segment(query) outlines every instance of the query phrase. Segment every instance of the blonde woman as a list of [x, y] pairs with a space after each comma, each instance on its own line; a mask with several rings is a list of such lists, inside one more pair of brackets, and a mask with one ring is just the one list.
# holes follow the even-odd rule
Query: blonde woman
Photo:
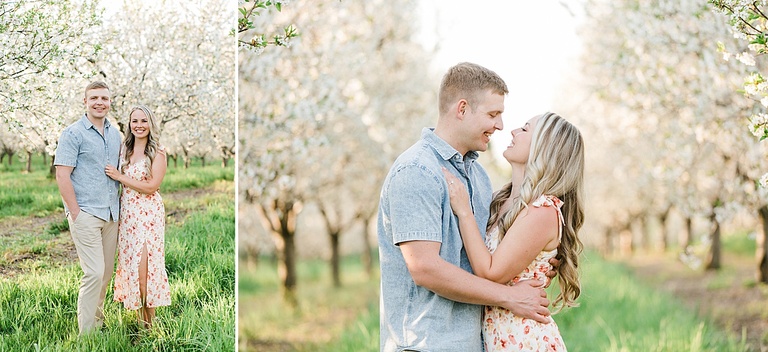
[[[490, 206], [491, 215], [487, 225], [487, 237], [483, 240], [470, 207], [469, 196], [460, 179], [444, 169], [449, 191], [451, 206], [459, 221], [462, 240], [475, 275], [500, 283], [511, 285], [524, 280], [547, 280], [546, 273], [553, 268], [548, 261], [556, 256], [562, 260], [557, 270], [561, 290], [554, 303], [558, 310], [565, 306], [575, 306], [575, 300], [581, 294], [577, 268], [582, 246], [577, 234], [583, 223], [583, 186], [584, 150], [582, 137], [575, 127], [557, 114], [547, 113], [532, 118], [522, 127], [512, 131], [512, 141], [503, 154], [512, 167], [511, 181], [495, 194]], [[485, 306], [482, 331], [486, 351], [566, 351], [565, 346], [555, 322], [543, 323], [516, 316], [503, 307]]]
[[156, 307], [170, 305], [170, 290], [164, 260], [164, 241], [165, 211], [159, 189], [166, 172], [166, 155], [163, 147], [159, 145], [155, 115], [146, 107], [141, 105], [133, 108], [129, 115], [128, 133], [123, 144], [120, 171], [109, 165], [106, 169], [107, 175], [123, 184], [119, 225], [118, 252], [118, 263], [115, 280], [114, 300], [123, 303], [126, 309], [138, 310], [140, 324], [147, 329], [152, 327]]

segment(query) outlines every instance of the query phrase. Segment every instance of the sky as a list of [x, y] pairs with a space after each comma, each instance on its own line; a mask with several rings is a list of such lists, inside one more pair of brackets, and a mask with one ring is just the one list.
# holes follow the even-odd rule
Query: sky
[[583, 12], [579, 7], [582, 1], [548, 0], [531, 1], [483, 0], [470, 1], [450, 0], [420, 0], [421, 30], [417, 38], [428, 49], [438, 45], [439, 49], [431, 69], [440, 74], [456, 63], [466, 61], [477, 63], [498, 73], [507, 83], [509, 94], [505, 99], [504, 130], [495, 132], [492, 139], [494, 156], [501, 158], [501, 154], [510, 140], [509, 132], [537, 114], [552, 110], [554, 93], [580, 55], [580, 45], [576, 30]]

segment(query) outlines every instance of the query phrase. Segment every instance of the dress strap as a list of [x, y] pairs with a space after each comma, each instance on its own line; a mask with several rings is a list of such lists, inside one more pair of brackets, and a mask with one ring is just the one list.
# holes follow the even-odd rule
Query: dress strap
[[558, 224], [558, 241], [560, 241], [562, 236], [562, 227], [565, 223], [564, 218], [562, 214], [561, 209], [564, 203], [560, 199], [555, 196], [551, 195], [543, 195], [531, 204], [536, 207], [546, 206], [555, 208], [558, 214], [559, 223]]

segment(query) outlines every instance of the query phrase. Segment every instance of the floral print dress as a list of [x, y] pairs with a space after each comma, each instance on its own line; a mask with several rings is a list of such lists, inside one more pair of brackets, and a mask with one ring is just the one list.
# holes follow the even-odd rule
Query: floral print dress
[[[146, 246], [148, 263], [146, 308], [170, 305], [170, 292], [167, 274], [165, 269], [164, 250], [165, 211], [162, 199], [158, 190], [152, 194], [144, 194], [127, 187], [123, 187], [119, 222], [118, 253], [118, 263], [115, 280], [114, 301], [123, 302], [125, 309], [135, 310], [143, 307], [139, 287], [139, 265], [143, 247]], [[144, 158], [140, 161], [128, 166], [125, 170], [125, 174], [137, 180], [146, 180], [148, 176], [148, 159]]]
[[[482, 332], [486, 351], [567, 351], [554, 319], [546, 325], [533, 320], [515, 316], [510, 310], [501, 307], [487, 306], [484, 309]], [[548, 261], [557, 255], [557, 249], [540, 252], [532, 263], [520, 274], [513, 279], [508, 285], [512, 285], [520, 281], [532, 279], [546, 281], [546, 274], [552, 267]], [[543, 195], [531, 204], [536, 207], [546, 206], [556, 207], [561, 225], [564, 221], [560, 208], [564, 202], [554, 196]], [[488, 233], [485, 243], [491, 254], [495, 251], [500, 241], [499, 237], [498, 228], [494, 227], [492, 231]], [[563, 229], [560, 225], [560, 234]]]

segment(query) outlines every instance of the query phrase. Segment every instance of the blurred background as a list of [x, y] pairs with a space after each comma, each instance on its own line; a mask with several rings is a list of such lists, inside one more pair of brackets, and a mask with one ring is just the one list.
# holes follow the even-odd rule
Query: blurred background
[[375, 220], [381, 183], [395, 157], [418, 139], [422, 128], [437, 123], [437, 92], [443, 71], [460, 61], [471, 61], [495, 70], [511, 89], [505, 101], [504, 130], [494, 134], [489, 151], [480, 156], [497, 189], [506, 181], [509, 169], [500, 154], [510, 141], [509, 132], [536, 114], [553, 110], [574, 123], [584, 135], [587, 148], [587, 221], [579, 235], [588, 247], [583, 257], [581, 306], [555, 315], [569, 350], [582, 351], [712, 350], [757, 351], [768, 349], [768, 266], [765, 237], [768, 220], [766, 148], [766, 84], [763, 80], [765, 43], [765, 7], [737, 1], [542, 1], [524, 4], [495, 1], [376, 0], [372, 1], [240, 1], [238, 20], [238, 325], [240, 351], [378, 350], [378, 273]]

